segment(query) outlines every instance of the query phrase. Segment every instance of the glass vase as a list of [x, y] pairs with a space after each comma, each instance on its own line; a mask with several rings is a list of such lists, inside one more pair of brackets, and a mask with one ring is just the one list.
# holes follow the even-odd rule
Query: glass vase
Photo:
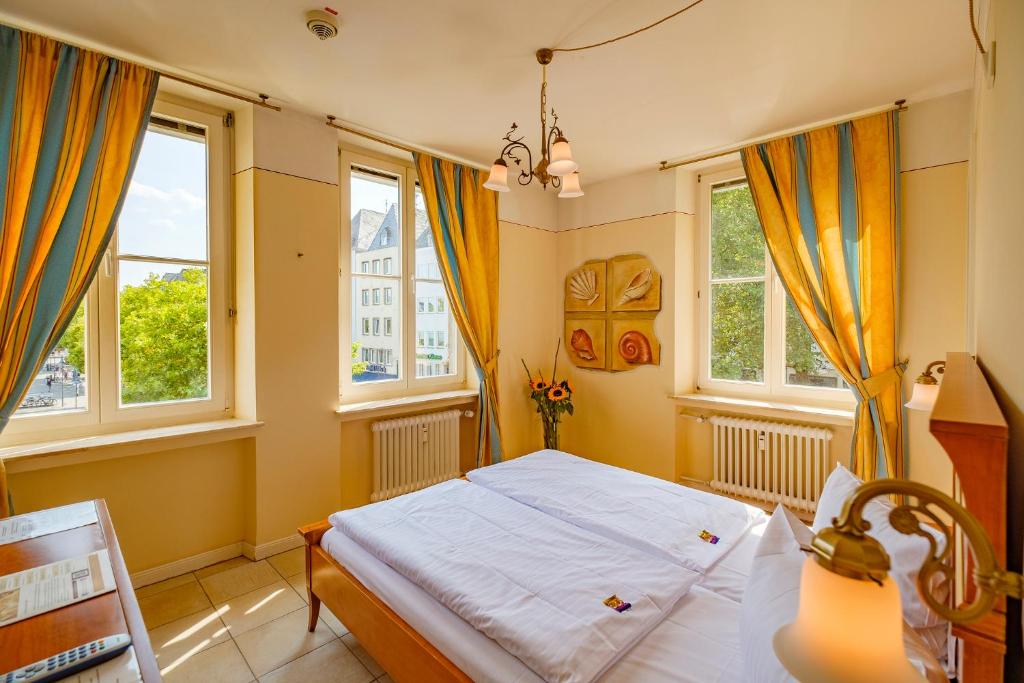
[[542, 419], [544, 431], [544, 445], [545, 449], [549, 449], [558, 450], [559, 446], [558, 425], [558, 421], [550, 418], [544, 418]]

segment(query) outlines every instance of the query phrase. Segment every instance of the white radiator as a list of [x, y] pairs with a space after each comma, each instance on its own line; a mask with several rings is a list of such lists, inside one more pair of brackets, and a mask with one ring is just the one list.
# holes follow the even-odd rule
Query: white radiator
[[443, 481], [459, 477], [459, 438], [461, 409], [439, 412], [372, 423], [373, 441], [373, 488], [370, 501], [379, 501], [424, 488]]
[[813, 512], [831, 467], [828, 443], [832, 437], [831, 430], [777, 422], [712, 415], [709, 420], [713, 428], [714, 477], [710, 484], [713, 489], [729, 494], [771, 503], [780, 503], [798, 510]]

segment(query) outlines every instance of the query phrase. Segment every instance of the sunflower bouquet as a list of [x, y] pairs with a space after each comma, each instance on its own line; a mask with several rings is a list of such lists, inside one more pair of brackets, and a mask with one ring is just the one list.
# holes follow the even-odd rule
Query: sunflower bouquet
[[546, 380], [540, 371], [535, 377], [523, 360], [523, 366], [526, 372], [531, 399], [537, 403], [537, 412], [541, 417], [544, 430], [544, 447], [550, 449], [558, 449], [558, 426], [563, 414], [573, 415], [574, 409], [572, 401], [574, 390], [568, 379], [557, 380], [557, 363], [560, 344], [559, 340], [550, 381]]

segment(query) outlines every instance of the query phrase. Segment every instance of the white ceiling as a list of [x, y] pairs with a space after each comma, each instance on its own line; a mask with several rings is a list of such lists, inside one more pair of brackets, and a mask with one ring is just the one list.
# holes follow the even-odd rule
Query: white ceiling
[[[280, 102], [318, 114], [327, 112], [368, 129], [479, 162], [491, 162], [510, 121], [517, 121], [536, 150], [540, 69], [532, 56], [538, 47], [586, 44], [637, 28], [680, 8], [688, 0], [485, 0], [330, 0], [342, 16], [339, 37], [321, 43], [305, 29], [304, 12], [316, 6], [307, 0], [4, 0], [0, 16], [12, 23], [59, 35], [256, 92], [266, 92]], [[760, 135], [905, 99], [912, 101], [970, 87], [973, 53], [965, 0], [705, 0], [701, 5], [646, 33], [593, 51], [557, 55], [549, 70], [549, 100], [573, 145], [585, 181], [593, 182]]]

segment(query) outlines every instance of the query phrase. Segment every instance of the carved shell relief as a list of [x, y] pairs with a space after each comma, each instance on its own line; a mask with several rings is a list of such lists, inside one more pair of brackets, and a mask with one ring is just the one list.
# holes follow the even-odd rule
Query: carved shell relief
[[572, 276], [570, 280], [570, 291], [573, 297], [578, 300], [584, 302], [588, 305], [592, 304], [599, 298], [600, 294], [597, 288], [597, 278], [596, 274], [593, 270], [586, 268], [579, 268]]
[[653, 283], [653, 274], [651, 268], [645, 268], [639, 272], [628, 282], [619, 299], [619, 305], [643, 298], [651, 288]]
[[653, 360], [653, 353], [650, 341], [643, 333], [635, 330], [631, 330], [624, 333], [620, 338], [618, 344], [618, 351], [623, 360], [632, 365], [650, 364]]
[[597, 358], [590, 335], [584, 329], [577, 329], [573, 331], [570, 342], [570, 346], [578, 357], [586, 361], [591, 361]]

